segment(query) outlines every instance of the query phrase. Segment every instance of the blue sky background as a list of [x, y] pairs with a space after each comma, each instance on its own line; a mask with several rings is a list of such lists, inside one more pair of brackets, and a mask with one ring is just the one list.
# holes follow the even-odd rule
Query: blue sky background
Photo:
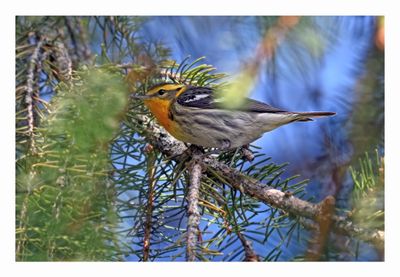
[[[312, 122], [290, 124], [267, 133], [253, 144], [260, 146], [276, 163], [291, 162], [287, 174], [299, 173], [306, 178], [312, 176], [312, 172], [307, 172], [308, 168], [316, 164], [345, 162], [350, 159], [352, 148], [348, 141], [348, 133], [344, 126], [349, 124], [352, 109], [357, 96], [354, 90], [358, 80], [364, 72], [365, 68], [363, 64], [372, 45], [375, 17], [312, 17], [317, 29], [305, 30], [300, 43], [292, 44], [297, 37], [289, 38], [281, 43], [275, 57], [276, 73], [273, 77], [264, 70], [260, 71], [255, 87], [250, 97], [291, 111], [333, 111], [337, 113], [336, 117], [319, 119]], [[189, 55], [194, 59], [206, 55], [206, 62], [216, 67], [218, 72], [225, 72], [231, 75], [241, 71], [244, 62], [252, 57], [263, 36], [263, 31], [256, 17], [170, 17], [151, 17], [142, 30], [140, 34], [147, 39], [162, 42], [172, 50], [172, 58], [179, 62]], [[333, 151], [327, 157], [324, 142], [327, 138], [332, 143]], [[312, 182], [322, 183], [326, 181], [313, 178]], [[311, 53], [307, 45], [316, 51], [315, 57]], [[348, 103], [343, 106], [342, 97]]]

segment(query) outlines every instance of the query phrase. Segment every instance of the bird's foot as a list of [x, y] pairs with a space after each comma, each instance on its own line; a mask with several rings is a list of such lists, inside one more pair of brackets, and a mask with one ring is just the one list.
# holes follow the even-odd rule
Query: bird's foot
[[247, 161], [252, 162], [254, 160], [254, 156], [253, 152], [249, 149], [249, 144], [242, 146], [240, 150], [242, 155], [242, 158]]

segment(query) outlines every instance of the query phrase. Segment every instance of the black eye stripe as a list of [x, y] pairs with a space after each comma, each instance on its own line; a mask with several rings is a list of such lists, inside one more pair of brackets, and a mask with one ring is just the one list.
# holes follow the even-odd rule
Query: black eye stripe
[[169, 92], [177, 92], [181, 90], [182, 88], [183, 87], [179, 87], [174, 90], [171, 90], [159, 89], [156, 93], [161, 96], [162, 95], [163, 95]]

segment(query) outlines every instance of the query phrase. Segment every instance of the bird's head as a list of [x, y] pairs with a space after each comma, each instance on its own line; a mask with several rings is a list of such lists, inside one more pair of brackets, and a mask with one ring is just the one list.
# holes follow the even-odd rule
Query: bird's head
[[157, 102], [161, 103], [170, 102], [174, 99], [185, 90], [185, 85], [183, 84], [163, 83], [153, 86], [148, 89], [146, 94], [144, 95], [138, 95], [132, 96], [136, 99], [141, 99], [147, 104], [151, 102]]

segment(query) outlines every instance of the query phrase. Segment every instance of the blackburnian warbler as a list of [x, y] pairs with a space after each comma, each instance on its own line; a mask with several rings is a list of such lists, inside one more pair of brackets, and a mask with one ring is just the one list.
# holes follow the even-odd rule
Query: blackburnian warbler
[[181, 141], [205, 147], [216, 148], [223, 150], [234, 148], [249, 144], [263, 135], [263, 134], [283, 125], [293, 122], [302, 121], [310, 121], [315, 117], [331, 116], [335, 114], [334, 112], [290, 112], [273, 107], [267, 104], [246, 98], [240, 108], [230, 109], [224, 105], [224, 99], [216, 96], [213, 89], [208, 87], [199, 87], [180, 84], [164, 83], [152, 87], [148, 91], [146, 95], [135, 95], [134, 97], [138, 99], [142, 99], [151, 112], [162, 126], [173, 136]]

